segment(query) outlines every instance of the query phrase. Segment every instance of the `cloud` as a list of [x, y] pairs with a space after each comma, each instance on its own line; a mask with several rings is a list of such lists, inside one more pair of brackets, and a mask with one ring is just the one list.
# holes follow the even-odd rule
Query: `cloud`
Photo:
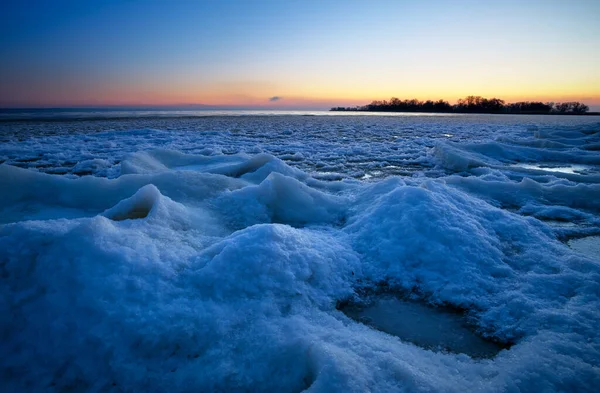
[[270, 97], [269, 100], [271, 102], [275, 102], [279, 101], [284, 98], [283, 97], [277, 96], [272, 96], [274, 97]]

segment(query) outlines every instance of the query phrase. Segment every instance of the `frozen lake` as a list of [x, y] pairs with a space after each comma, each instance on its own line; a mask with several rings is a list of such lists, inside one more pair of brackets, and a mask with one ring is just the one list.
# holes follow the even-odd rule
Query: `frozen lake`
[[[594, 391], [600, 384], [600, 312], [600, 118], [591, 116], [411, 115], [246, 112], [142, 113], [49, 112], [0, 115], [0, 312], [2, 385], [9, 391], [275, 391], [287, 392], [374, 391], [523, 391]], [[356, 307], [340, 311], [335, 305], [349, 302]], [[373, 294], [366, 303], [355, 303], [366, 292]]]

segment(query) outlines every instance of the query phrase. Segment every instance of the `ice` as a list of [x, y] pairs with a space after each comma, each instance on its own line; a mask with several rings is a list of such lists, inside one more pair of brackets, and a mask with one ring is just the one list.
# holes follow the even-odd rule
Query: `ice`
[[600, 260], [600, 236], [590, 236], [586, 237], [577, 239], [573, 239], [568, 242], [568, 245], [573, 249], [593, 259]]
[[157, 188], [151, 184], [141, 188], [131, 197], [123, 200], [113, 207], [105, 211], [103, 215], [115, 221], [120, 221], [130, 219], [138, 219], [147, 217], [156, 207], [160, 203], [161, 195]]
[[536, 170], [552, 172], [557, 172], [570, 174], [574, 174], [587, 171], [592, 167], [584, 165], [573, 165], [563, 166], [543, 164], [515, 164], [512, 166], [519, 168], [531, 169]]
[[435, 307], [429, 307], [421, 303], [388, 295], [378, 296], [373, 302], [365, 305], [361, 304], [346, 305], [340, 309], [347, 315], [360, 322], [389, 334], [397, 336], [402, 340], [410, 342], [424, 348], [436, 351], [446, 351], [466, 354], [474, 358], [492, 358], [505, 347], [483, 339], [473, 332], [464, 316], [455, 311], [445, 310]]
[[[598, 262], [600, 227], [600, 125], [594, 117], [526, 116], [267, 116], [103, 120], [0, 123], [0, 313], [0, 381], [4, 391], [277, 391], [292, 392], [437, 391], [441, 392], [488, 391], [596, 391], [599, 381], [600, 266]], [[573, 168], [572, 174], [548, 169]], [[360, 304], [353, 310], [338, 305]]]

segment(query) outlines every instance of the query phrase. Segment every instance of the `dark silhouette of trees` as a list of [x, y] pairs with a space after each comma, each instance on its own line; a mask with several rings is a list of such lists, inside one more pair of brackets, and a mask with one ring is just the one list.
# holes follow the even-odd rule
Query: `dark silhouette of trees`
[[546, 114], [551, 113], [553, 109], [554, 103], [550, 102], [546, 103], [538, 102], [518, 102], [506, 105], [506, 110], [508, 113], [521, 114]]
[[332, 108], [331, 111], [363, 111], [386, 112], [445, 112], [449, 113], [453, 111], [453, 107], [448, 102], [443, 100], [433, 101], [421, 101], [416, 99], [406, 100], [401, 100], [397, 98], [392, 98], [388, 101], [374, 101], [367, 105], [347, 108], [341, 107]]
[[477, 113], [500, 114], [583, 114], [589, 111], [589, 107], [583, 103], [575, 102], [556, 103], [550, 102], [547, 103], [526, 101], [506, 104], [504, 100], [496, 98], [489, 99], [479, 96], [468, 96], [458, 100], [456, 105], [451, 105], [446, 100], [431, 101], [433, 100], [422, 101], [415, 99], [403, 100], [393, 97], [388, 101], [374, 101], [369, 104], [364, 106], [348, 107], [337, 107], [331, 108], [331, 111], [361, 111], [384, 112], [415, 112], [458, 113]]
[[563, 103], [558, 103], [554, 106], [554, 110], [558, 113], [574, 113], [578, 114], [585, 113], [589, 110], [588, 106], [582, 103], [576, 102], [567, 102]]
[[455, 107], [455, 111], [461, 113], [501, 113], [504, 108], [504, 101], [500, 99], [495, 98], [489, 99], [478, 96], [469, 96], [463, 99], [459, 99]]

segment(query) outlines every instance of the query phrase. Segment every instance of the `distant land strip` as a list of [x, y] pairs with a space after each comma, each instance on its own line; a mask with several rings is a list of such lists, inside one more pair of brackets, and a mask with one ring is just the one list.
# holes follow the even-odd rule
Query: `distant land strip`
[[367, 105], [352, 107], [334, 107], [329, 111], [372, 112], [410, 112], [433, 113], [471, 113], [494, 114], [538, 114], [561, 115], [600, 115], [600, 112], [589, 112], [589, 107], [582, 103], [573, 101], [560, 103], [527, 101], [512, 103], [506, 103], [503, 99], [493, 98], [489, 99], [479, 96], [470, 96], [458, 100], [455, 106], [444, 100], [431, 101], [433, 100], [422, 101], [417, 99], [403, 100], [394, 97], [389, 100], [375, 101]]

